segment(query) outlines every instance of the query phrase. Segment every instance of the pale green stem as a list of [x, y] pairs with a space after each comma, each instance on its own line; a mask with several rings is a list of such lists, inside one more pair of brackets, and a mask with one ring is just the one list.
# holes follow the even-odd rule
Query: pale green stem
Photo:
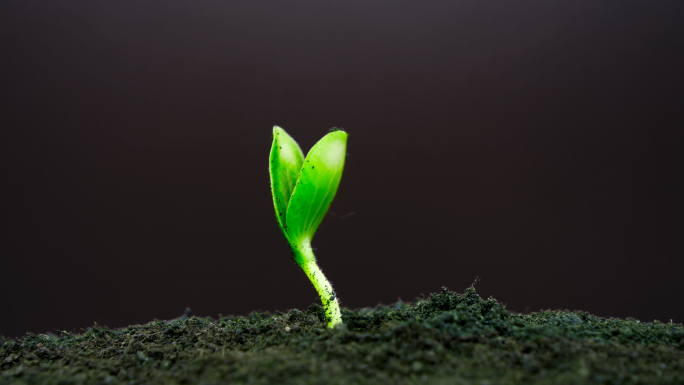
[[320, 297], [325, 310], [326, 319], [328, 328], [332, 328], [342, 323], [341, 313], [338, 300], [330, 283], [316, 264], [314, 255], [309, 242], [303, 242], [299, 250], [304, 257], [300, 266], [313, 284]]

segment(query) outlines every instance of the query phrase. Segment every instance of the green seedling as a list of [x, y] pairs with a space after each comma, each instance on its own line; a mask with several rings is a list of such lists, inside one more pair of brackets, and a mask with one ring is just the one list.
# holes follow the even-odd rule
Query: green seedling
[[289, 244], [296, 262], [312, 282], [320, 297], [325, 310], [328, 328], [342, 324], [339, 303], [331, 285], [318, 266], [311, 245], [312, 238], [326, 213], [337, 191], [343, 170], [346, 152], [347, 133], [339, 130], [330, 132], [314, 145], [305, 158], [298, 144], [280, 127], [274, 126], [269, 168], [272, 192], [277, 220], [283, 233]]

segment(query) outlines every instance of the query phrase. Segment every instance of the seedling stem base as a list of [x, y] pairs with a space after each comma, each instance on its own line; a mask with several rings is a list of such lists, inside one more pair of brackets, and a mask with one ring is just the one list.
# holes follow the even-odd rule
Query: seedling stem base
[[312, 258], [307, 262], [303, 263], [301, 266], [304, 272], [313, 284], [321, 299], [324, 309], [329, 328], [332, 328], [339, 324], [342, 324], [342, 318], [338, 300], [330, 283], [317, 265], [314, 258]]

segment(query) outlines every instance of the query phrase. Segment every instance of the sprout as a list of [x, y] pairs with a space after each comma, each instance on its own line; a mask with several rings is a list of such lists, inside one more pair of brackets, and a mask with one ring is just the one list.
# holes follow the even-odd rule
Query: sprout
[[347, 133], [339, 130], [332, 131], [315, 144], [305, 158], [298, 144], [280, 127], [274, 126], [269, 168], [271, 181], [271, 187], [277, 219], [281, 229], [290, 246], [295, 260], [313, 284], [319, 295], [323, 304], [329, 329], [342, 323], [339, 303], [331, 285], [317, 265], [311, 245], [312, 238], [326, 213], [336, 193], [341, 178], [346, 152]]

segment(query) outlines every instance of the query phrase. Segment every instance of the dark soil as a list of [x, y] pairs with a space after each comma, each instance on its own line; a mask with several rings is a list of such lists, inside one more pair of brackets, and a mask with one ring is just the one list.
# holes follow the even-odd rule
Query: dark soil
[[684, 383], [684, 327], [680, 324], [642, 323], [634, 319], [605, 319], [584, 312], [546, 311], [524, 315], [510, 312], [494, 299], [482, 300], [471, 287], [462, 295], [443, 288], [442, 292], [412, 303], [356, 310], [342, 310], [345, 327], [332, 330], [326, 329], [323, 308], [313, 304], [307, 311], [292, 310], [286, 313], [253, 313], [246, 317], [230, 317], [217, 319], [190, 317], [116, 329], [96, 326], [79, 335], [64, 333], [60, 336], [29, 334], [20, 339], [0, 341], [0, 384], [212, 384], [223, 383], [278, 384], [529, 384], [680, 384]]

